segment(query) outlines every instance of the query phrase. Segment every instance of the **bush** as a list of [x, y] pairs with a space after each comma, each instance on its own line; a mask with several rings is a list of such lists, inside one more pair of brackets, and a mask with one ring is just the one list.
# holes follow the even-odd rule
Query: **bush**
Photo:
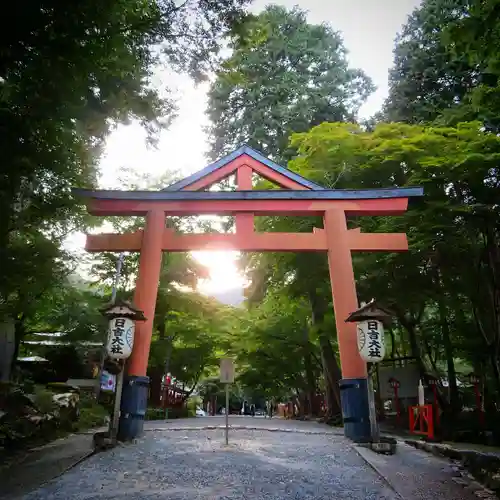
[[500, 444], [500, 433], [497, 422], [500, 417], [497, 412], [489, 412], [484, 415], [485, 421], [485, 426], [481, 425], [477, 411], [463, 411], [453, 415], [443, 413], [441, 421], [441, 436], [444, 440], [482, 444]]
[[19, 385], [9, 384], [2, 387], [0, 398], [0, 445], [9, 448], [19, 447], [30, 443], [53, 438], [59, 426], [59, 417], [55, 414], [56, 406], [53, 400], [51, 392], [42, 387], [35, 387], [35, 394], [26, 394]]
[[193, 397], [188, 398], [187, 402], [188, 416], [191, 417], [196, 416], [196, 411], [197, 407], [201, 407], [202, 403], [202, 399], [200, 397], [196, 396], [191, 396]]
[[43, 387], [38, 386], [34, 388], [34, 394], [25, 394], [21, 387], [15, 384], [4, 384], [0, 389], [0, 447], [11, 448], [17, 448], [38, 443], [44, 443], [61, 436], [70, 431], [82, 430], [104, 425], [108, 416], [108, 411], [89, 396], [84, 395], [82, 400], [77, 392], [61, 392], [55, 393]]
[[[174, 408], [169, 408], [168, 413], [168, 418], [171, 419], [187, 418], [195, 415], [195, 410], [184, 407], [176, 407]], [[145, 420], [165, 420], [165, 409], [161, 408], [148, 408], [146, 412]]]
[[107, 408], [97, 403], [95, 399], [87, 395], [83, 395], [80, 401], [80, 409], [78, 422], [75, 422], [74, 426], [74, 430], [84, 430], [105, 425], [109, 421], [110, 415]]
[[[146, 412], [145, 419], [146, 420], [164, 420], [165, 418], [165, 410], [161, 408], [148, 408]], [[170, 415], [170, 409], [169, 411], [169, 417]]]
[[56, 406], [53, 400], [53, 392], [42, 387], [36, 385], [34, 396], [34, 403], [37, 408], [41, 413], [48, 414], [52, 413], [56, 410]]

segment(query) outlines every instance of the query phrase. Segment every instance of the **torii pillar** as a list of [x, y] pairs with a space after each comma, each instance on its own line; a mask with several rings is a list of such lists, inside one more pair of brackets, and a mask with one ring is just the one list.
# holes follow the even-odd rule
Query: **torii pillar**
[[345, 212], [341, 210], [327, 210], [324, 215], [324, 227], [326, 234], [328, 260], [338, 342], [341, 366], [342, 379], [340, 383], [342, 412], [346, 437], [359, 441], [369, 440], [371, 435], [369, 412], [367, 366], [365, 361], [360, 357], [357, 342], [356, 324], [351, 322], [344, 322], [350, 313], [358, 309], [358, 305], [352, 261], [351, 250]]
[[149, 377], [146, 376], [151, 342], [162, 257], [162, 249], [165, 226], [165, 212], [159, 208], [147, 211], [145, 225], [142, 235], [139, 269], [134, 296], [134, 303], [138, 309], [143, 310], [146, 321], [136, 322], [135, 331], [134, 347], [127, 363], [127, 373], [124, 383], [121, 404], [118, 437], [124, 439], [140, 435], [142, 431], [149, 393]]

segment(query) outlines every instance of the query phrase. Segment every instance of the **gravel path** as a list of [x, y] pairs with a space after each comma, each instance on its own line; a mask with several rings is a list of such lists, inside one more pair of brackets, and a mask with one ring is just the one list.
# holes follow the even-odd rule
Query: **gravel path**
[[328, 433], [319, 434], [276, 432], [264, 430], [233, 430], [228, 449], [224, 445], [223, 430], [188, 430], [147, 432], [137, 443], [123, 446], [112, 451], [94, 456], [45, 487], [23, 498], [30, 500], [71, 500], [128, 498], [140, 500], [165, 499], [169, 500], [222, 499], [282, 500], [286, 499], [317, 500], [339, 498], [347, 500], [392, 500], [397, 498], [385, 483], [343, 437]]
[[340, 430], [313, 423], [263, 419], [231, 418], [230, 446], [224, 446], [223, 419], [213, 418], [147, 423], [145, 435], [135, 443], [121, 446], [111, 451], [93, 456], [49, 484], [22, 498], [29, 500], [92, 500], [96, 499], [179, 500], [244, 500], [330, 500], [334, 499], [351, 500], [461, 500], [478, 499], [477, 493], [457, 482], [452, 464], [402, 444], [395, 456], [382, 457], [364, 449], [358, 450], [344, 438]]

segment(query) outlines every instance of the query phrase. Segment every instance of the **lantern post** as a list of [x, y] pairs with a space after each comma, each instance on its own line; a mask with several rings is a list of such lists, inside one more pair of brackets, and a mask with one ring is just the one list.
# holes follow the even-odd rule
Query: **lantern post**
[[[366, 363], [371, 363], [367, 366], [375, 367], [375, 364], [383, 360], [385, 353], [384, 324], [390, 324], [391, 314], [376, 303], [374, 298], [368, 303], [363, 305], [355, 311], [349, 314], [345, 321], [357, 323], [357, 343], [360, 356]], [[369, 415], [362, 417], [363, 420], [368, 417], [370, 423], [371, 437], [372, 444], [380, 442], [380, 435], [377, 421], [372, 376], [371, 370], [368, 370], [368, 385], [366, 397], [368, 402]], [[363, 426], [363, 421], [358, 423]], [[349, 413], [343, 411], [344, 414]]]
[[170, 395], [172, 377], [170, 372], [168, 372], [163, 378], [163, 394], [165, 409], [165, 419], [168, 420], [169, 413]]
[[473, 385], [474, 389], [475, 397], [476, 401], [476, 405], [478, 413], [479, 422], [482, 427], [484, 427], [485, 423], [484, 413], [483, 409], [481, 393], [479, 385], [480, 385], [480, 376], [474, 373], [468, 375], [469, 382]]
[[113, 412], [109, 428], [109, 437], [114, 441], [117, 439], [120, 415], [120, 408], [122, 396], [124, 370], [125, 360], [131, 356], [134, 343], [135, 321], [143, 321], [146, 319], [142, 311], [138, 309], [129, 302], [120, 300], [111, 303], [100, 311], [109, 319], [108, 334], [106, 344], [106, 357], [105, 366], [112, 367], [111, 369], [117, 374], [117, 379]]
[[395, 378], [391, 377], [389, 380], [390, 385], [394, 391], [395, 404], [396, 414], [396, 420], [398, 427], [400, 423], [400, 413], [399, 396], [398, 391], [399, 393], [400, 381]]

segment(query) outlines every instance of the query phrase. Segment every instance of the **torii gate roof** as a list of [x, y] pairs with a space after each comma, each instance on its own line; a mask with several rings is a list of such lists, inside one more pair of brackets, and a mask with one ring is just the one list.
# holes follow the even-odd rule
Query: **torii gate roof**
[[[240, 212], [251, 212], [257, 215], [269, 214], [302, 215], [320, 215], [333, 206], [344, 209], [347, 214], [368, 215], [395, 215], [405, 212], [410, 197], [419, 197], [423, 195], [423, 187], [413, 187], [351, 190], [347, 189], [327, 189], [274, 162], [255, 150], [245, 145], [201, 170], [161, 190], [155, 191], [92, 190], [74, 189], [74, 194], [86, 199], [90, 214], [98, 215], [144, 215], [153, 208], [163, 209], [173, 215], [206, 214], [230, 214]], [[244, 165], [264, 178], [277, 184], [284, 189], [268, 190], [206, 191], [203, 190], [231, 175]]]

